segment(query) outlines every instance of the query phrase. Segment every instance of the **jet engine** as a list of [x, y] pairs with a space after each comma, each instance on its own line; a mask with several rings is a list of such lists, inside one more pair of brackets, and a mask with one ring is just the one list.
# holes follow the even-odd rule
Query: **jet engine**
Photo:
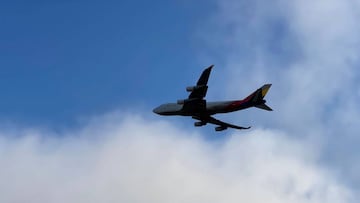
[[205, 85], [197, 85], [195, 86], [190, 86], [186, 87], [186, 91], [189, 92], [193, 92], [195, 90], [203, 88], [207, 88], [207, 86]]
[[194, 125], [195, 127], [199, 127], [207, 124], [205, 123], [207, 122], [201, 121], [197, 122], [195, 122]]
[[184, 104], [185, 100], [177, 100], [177, 104], [182, 105]]
[[191, 92], [195, 90], [196, 88], [196, 86], [188, 86], [187, 88], [186, 86], [186, 91], [189, 92]]
[[215, 131], [222, 131], [227, 129], [227, 127], [225, 126], [217, 126], [216, 128], [215, 126]]

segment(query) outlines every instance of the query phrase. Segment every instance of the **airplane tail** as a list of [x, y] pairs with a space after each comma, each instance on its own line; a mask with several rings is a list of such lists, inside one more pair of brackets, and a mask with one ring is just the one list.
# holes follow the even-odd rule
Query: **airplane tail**
[[255, 107], [265, 110], [269, 111], [273, 111], [273, 109], [272, 109], [268, 106], [265, 104], [261, 104], [259, 105], [255, 105]]
[[267, 93], [271, 86], [271, 84], [265, 84], [260, 88], [258, 89], [246, 98], [246, 100], [248, 100], [254, 103], [254, 106], [261, 109], [269, 111], [272, 111], [272, 109], [264, 103], [266, 103], [266, 100], [263, 99]]

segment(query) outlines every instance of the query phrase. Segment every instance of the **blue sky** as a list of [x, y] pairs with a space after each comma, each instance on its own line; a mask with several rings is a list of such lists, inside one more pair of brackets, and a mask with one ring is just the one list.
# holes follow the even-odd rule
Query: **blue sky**
[[200, 1], [195, 3], [178, 1], [171, 2], [165, 1], [130, 1], [108, 2], [92, 1], [85, 3], [81, 1], [36, 1], [31, 3], [25, 2], [3, 3], [0, 9], [1, 20], [0, 47], [1, 58], [0, 65], [0, 90], [2, 97], [0, 104], [1, 118], [6, 120], [10, 119], [17, 122], [44, 123], [60, 125], [74, 123], [78, 117], [104, 113], [113, 109], [139, 105], [143, 108], [150, 108], [157, 103], [176, 98], [179, 94], [179, 86], [185, 86], [184, 79], [193, 73], [198, 73], [206, 64], [200, 64], [197, 56], [196, 27], [206, 20], [214, 6], [208, 3], [204, 4]]

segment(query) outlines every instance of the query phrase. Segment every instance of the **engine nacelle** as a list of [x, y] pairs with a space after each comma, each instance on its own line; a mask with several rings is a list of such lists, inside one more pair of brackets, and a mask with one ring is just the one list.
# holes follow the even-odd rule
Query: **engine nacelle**
[[225, 126], [217, 126], [216, 128], [215, 126], [215, 131], [222, 131], [227, 129], [227, 127]]
[[207, 122], [200, 121], [199, 122], [195, 122], [194, 125], [195, 127], [199, 127], [207, 124], [205, 123]]
[[191, 92], [195, 90], [196, 86], [188, 86], [187, 88], [186, 86], [186, 91], [189, 92]]
[[195, 90], [203, 88], [207, 88], [207, 86], [205, 85], [197, 85], [195, 86], [190, 86], [186, 87], [186, 91], [189, 92], [193, 92]]

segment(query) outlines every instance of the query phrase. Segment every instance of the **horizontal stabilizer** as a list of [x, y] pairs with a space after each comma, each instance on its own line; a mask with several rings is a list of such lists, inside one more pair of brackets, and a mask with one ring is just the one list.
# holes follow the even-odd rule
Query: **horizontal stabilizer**
[[269, 111], [273, 111], [270, 107], [265, 104], [261, 104], [259, 105], [255, 105], [255, 107], [265, 110]]

